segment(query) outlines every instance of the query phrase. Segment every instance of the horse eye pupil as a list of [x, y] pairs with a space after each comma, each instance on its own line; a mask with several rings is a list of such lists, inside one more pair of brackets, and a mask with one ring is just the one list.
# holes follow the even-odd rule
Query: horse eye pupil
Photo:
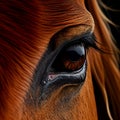
[[68, 56], [66, 56], [68, 60], [73, 61], [74, 62], [79, 60], [81, 56], [80, 54], [75, 51], [67, 51], [66, 54]]
[[66, 50], [64, 57], [65, 55], [65, 58], [73, 62], [78, 61], [81, 57], [85, 55], [85, 51], [83, 46], [73, 46], [69, 48]]

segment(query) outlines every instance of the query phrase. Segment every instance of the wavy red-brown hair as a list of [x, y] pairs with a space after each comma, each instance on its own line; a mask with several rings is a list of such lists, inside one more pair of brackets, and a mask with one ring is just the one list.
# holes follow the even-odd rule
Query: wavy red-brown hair
[[[109, 116], [110, 119], [114, 118], [112, 119], [118, 120], [120, 117], [119, 113], [120, 109], [119, 107], [120, 101], [120, 95], [119, 97], [120, 89], [120, 81], [119, 62], [119, 56], [118, 58], [119, 51], [117, 47], [114, 45], [116, 44], [111, 32], [110, 28], [109, 28], [108, 24], [110, 24], [114, 25], [114, 23], [107, 18], [102, 11], [99, 6], [99, 3], [100, 5], [102, 1], [98, 0], [99, 1], [90, 1], [88, 0], [88, 8], [90, 11], [94, 18], [95, 24], [95, 30], [94, 32], [96, 36], [98, 41], [103, 45], [100, 45], [105, 47], [103, 48], [110, 52], [107, 54], [102, 54], [90, 51], [90, 56], [92, 56], [92, 58], [90, 58], [91, 64], [91, 68], [92, 76], [98, 85], [97, 87], [99, 88], [101, 93], [102, 93], [104, 101], [106, 105], [107, 112]], [[96, 96], [99, 96], [99, 91]], [[100, 99], [99, 102], [103, 99], [98, 98]], [[95, 86], [95, 90], [97, 89]], [[105, 109], [104, 106], [103, 109]]]
[[[86, 6], [89, 11], [87, 14], [82, 11], [77, 9], [78, 5], [81, 5], [78, 0], [70, 7], [69, 6], [70, 2], [73, 2], [73, 0], [69, 1], [62, 1], [61, 4], [62, 7], [66, 8], [66, 11], [69, 11], [67, 17], [64, 11], [59, 11], [59, 7], [57, 6], [52, 10], [53, 16], [47, 18], [45, 12], [40, 11], [43, 9], [48, 10], [51, 6], [46, 2], [43, 3], [48, 7], [44, 8], [40, 7], [43, 2], [36, 0], [31, 2], [27, 1], [22, 2], [20, 1], [6, 1], [2, 0], [0, 3], [0, 120], [5, 120], [16, 119], [20, 120], [22, 116], [24, 99], [29, 88], [33, 74], [35, 68], [37, 64], [43, 53], [47, 48], [48, 41], [45, 40], [50, 39], [49, 36], [56, 32], [56, 29], [61, 29], [60, 25], [61, 26], [66, 28], [68, 23], [70, 25], [69, 21], [77, 21], [80, 25], [83, 20], [89, 25], [90, 21], [88, 14], [92, 15], [95, 22], [95, 28], [94, 33], [96, 37], [98, 42], [102, 44], [100, 47], [105, 48], [110, 51], [110, 54], [99, 53], [94, 50], [90, 50], [88, 58], [91, 68], [91, 72], [93, 81], [98, 87], [94, 86], [94, 91], [99, 88], [99, 92], [96, 93], [96, 97], [97, 105], [99, 104], [98, 93], [103, 94], [101, 100], [104, 100], [105, 105], [103, 109], [105, 108], [110, 119], [114, 119], [116, 120], [120, 118], [120, 113], [119, 115], [120, 109], [119, 105], [120, 103], [120, 75], [118, 66], [117, 49], [114, 44], [110, 30], [107, 26], [108, 19], [104, 15], [101, 10], [97, 0], [86, 0]], [[56, 20], [55, 25], [51, 22], [56, 13], [57, 12], [62, 15], [59, 18], [55, 17]], [[56, 28], [52, 32], [48, 30], [46, 26], [52, 27]], [[85, 16], [82, 18], [78, 20], [78, 16]], [[51, 2], [51, 4], [56, 4], [56, 2]], [[39, 28], [43, 27], [43, 31]], [[58, 21], [57, 20], [61, 21], [61, 25]], [[62, 21], [63, 17], [65, 21]], [[98, 107], [98, 113], [100, 108]], [[42, 20], [40, 19], [42, 16]]]

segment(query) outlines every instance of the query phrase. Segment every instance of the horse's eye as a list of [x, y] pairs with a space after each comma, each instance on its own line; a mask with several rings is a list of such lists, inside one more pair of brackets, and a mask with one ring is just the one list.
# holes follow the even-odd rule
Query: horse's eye
[[57, 72], [70, 72], [78, 70], [82, 67], [85, 61], [86, 57], [85, 54], [86, 56], [84, 45], [82, 44], [78, 45], [79, 44], [75, 45], [72, 45], [68, 47], [67, 47], [62, 50], [61, 51], [55, 60], [53, 64], [53, 69]]

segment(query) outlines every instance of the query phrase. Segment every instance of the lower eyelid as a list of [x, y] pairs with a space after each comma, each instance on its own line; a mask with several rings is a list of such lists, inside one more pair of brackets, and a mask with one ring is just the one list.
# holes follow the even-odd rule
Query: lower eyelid
[[86, 71], [86, 62], [85, 60], [84, 64], [81, 69], [78, 70], [73, 72], [67, 73], [62, 72], [58, 73], [50, 73], [48, 76], [48, 81], [53, 81], [58, 78], [61, 79], [73, 79], [73, 82], [75, 80], [79, 81], [77, 80], [81, 79], [81, 81], [85, 79]]

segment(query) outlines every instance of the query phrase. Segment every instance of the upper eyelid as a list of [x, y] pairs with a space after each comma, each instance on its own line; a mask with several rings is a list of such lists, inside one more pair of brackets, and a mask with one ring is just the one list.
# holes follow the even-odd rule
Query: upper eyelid
[[74, 40], [72, 39], [76, 39], [76, 37], [81, 38], [84, 34], [88, 33], [91, 34], [93, 32], [91, 26], [84, 24], [77, 24], [79, 25], [68, 26], [59, 30], [52, 36], [51, 35], [50, 42], [50, 43], [54, 44], [54, 48], [57, 48], [63, 44], [68, 41], [68, 42]]
[[100, 49], [96, 44], [96, 42], [97, 44], [96, 39], [94, 35], [91, 31], [87, 31], [87, 32], [81, 35], [77, 36], [76, 36], [70, 40], [67, 40], [62, 43], [56, 48], [54, 45], [54, 44], [56, 40], [57, 39], [52, 39], [49, 44], [48, 46], [49, 52], [50, 50], [52, 54], [53, 53], [55, 57], [56, 58], [59, 53], [63, 51], [64, 51], [64, 49], [70, 45], [81, 44], [82, 42], [85, 46], [84, 45], [85, 49], [87, 49], [91, 47], [99, 51], [102, 51]]
[[82, 44], [83, 43], [84, 44], [86, 48], [92, 47], [96, 49], [99, 49], [96, 44], [96, 39], [93, 33], [92, 35], [90, 32], [88, 32], [84, 34], [83, 35], [77, 36], [72, 39], [68, 41], [65, 41], [61, 46], [61, 48], [64, 48], [65, 46], [72, 45], [70, 46], [77, 44]]

